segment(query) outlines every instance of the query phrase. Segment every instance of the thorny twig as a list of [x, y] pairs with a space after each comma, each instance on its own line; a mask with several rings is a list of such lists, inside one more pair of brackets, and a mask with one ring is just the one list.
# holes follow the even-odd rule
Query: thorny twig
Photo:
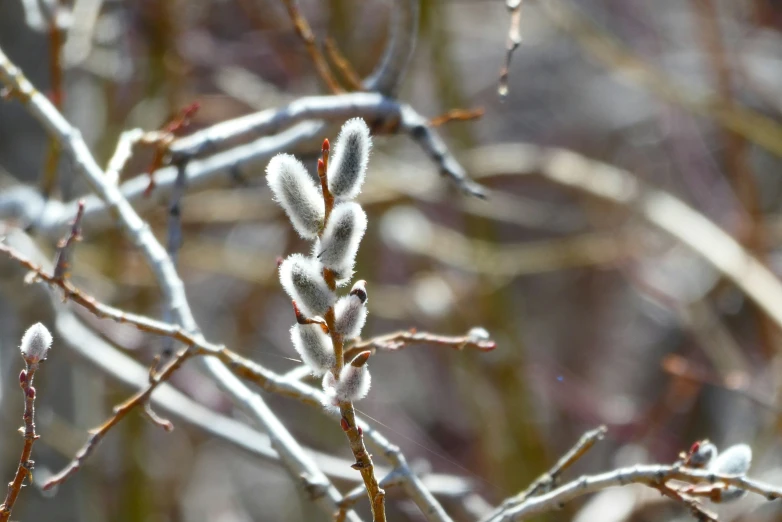
[[345, 359], [349, 359], [363, 351], [369, 350], [373, 352], [378, 351], [398, 351], [415, 344], [429, 344], [447, 347], [457, 350], [470, 349], [476, 349], [483, 352], [492, 350], [496, 348], [496, 344], [493, 340], [479, 339], [470, 335], [458, 336], [446, 336], [413, 330], [399, 331], [363, 340], [357, 339], [349, 344], [345, 353]]

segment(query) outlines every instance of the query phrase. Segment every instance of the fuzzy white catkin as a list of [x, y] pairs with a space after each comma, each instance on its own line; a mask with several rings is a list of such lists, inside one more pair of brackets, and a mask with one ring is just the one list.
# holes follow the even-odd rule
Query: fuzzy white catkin
[[340, 373], [339, 378], [334, 387], [334, 392], [337, 399], [341, 401], [356, 401], [365, 397], [370, 389], [371, 379], [367, 364], [357, 367], [351, 363], [344, 366]]
[[322, 375], [332, 368], [336, 362], [335, 356], [331, 339], [323, 330], [320, 324], [295, 324], [291, 329], [291, 337], [293, 345], [297, 352], [305, 363], [311, 368], [313, 375]]
[[307, 239], [315, 239], [323, 224], [325, 213], [325, 206], [321, 192], [307, 172], [303, 164], [292, 155], [284, 154], [277, 154], [269, 163], [266, 170], [266, 176], [267, 182], [274, 195], [274, 199], [280, 204], [288, 216], [294, 228], [301, 237]]
[[280, 281], [284, 289], [297, 304], [306, 316], [311, 317], [323, 315], [327, 309], [333, 305], [336, 299], [335, 293], [330, 290], [322, 275], [323, 265], [315, 259], [297, 253], [290, 256], [283, 261], [279, 268]]
[[366, 303], [367, 295], [364, 280], [357, 282], [353, 287], [349, 295], [343, 297], [338, 300], [335, 306], [335, 328], [336, 332], [344, 336], [345, 339], [352, 339], [359, 336], [366, 321], [367, 313]]
[[752, 459], [752, 452], [750, 447], [745, 444], [737, 444], [728, 448], [721, 453], [714, 459], [708, 469], [716, 474], [729, 475], [743, 475], [749, 470]]
[[[730, 475], [740, 476], [746, 474], [750, 467], [752, 459], [752, 452], [750, 447], [745, 444], [737, 444], [728, 448], [718, 455], [711, 463], [708, 469], [715, 474]], [[722, 491], [718, 501], [725, 503], [735, 501], [747, 495], [747, 491], [733, 486], [729, 486]]]
[[369, 129], [362, 118], [353, 118], [344, 124], [336, 141], [334, 153], [329, 165], [328, 174], [328, 183], [329, 191], [335, 196], [342, 199], [353, 199], [360, 193], [365, 177], [372, 143]]
[[361, 240], [365, 233], [367, 226], [367, 216], [361, 206], [354, 202], [338, 203], [332, 210], [325, 228], [322, 237], [316, 245], [318, 259], [327, 267], [341, 272], [352, 271]]
[[51, 333], [43, 324], [39, 322], [29, 327], [23, 335], [20, 346], [21, 353], [27, 364], [35, 364], [44, 359], [45, 359], [53, 339]]

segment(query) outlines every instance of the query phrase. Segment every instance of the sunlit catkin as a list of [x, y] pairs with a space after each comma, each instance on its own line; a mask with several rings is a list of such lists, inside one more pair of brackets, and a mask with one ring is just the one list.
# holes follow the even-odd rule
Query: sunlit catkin
[[291, 329], [291, 337], [294, 347], [301, 358], [310, 368], [314, 375], [322, 375], [334, 366], [336, 362], [335, 356], [331, 339], [323, 330], [322, 324], [295, 324]]
[[360, 279], [352, 288], [350, 294], [339, 299], [335, 306], [335, 330], [346, 339], [351, 339], [359, 336], [366, 320], [367, 315], [366, 300], [367, 302], [366, 282]]
[[370, 130], [362, 118], [353, 118], [344, 124], [337, 139], [334, 149], [334, 153], [328, 169], [328, 188], [333, 195], [341, 199], [353, 199], [360, 193], [366, 174], [371, 144]]
[[283, 261], [279, 268], [280, 281], [284, 289], [288, 294], [299, 306], [304, 314], [309, 317], [313, 317], [323, 315], [327, 309], [333, 305], [336, 299], [334, 292], [330, 290], [322, 275], [323, 265], [315, 259], [297, 253], [290, 256]]
[[336, 205], [331, 213], [321, 239], [316, 245], [317, 257], [326, 267], [341, 272], [352, 272], [359, 246], [367, 227], [367, 217], [361, 206], [354, 202], [344, 202]]
[[322, 228], [325, 214], [325, 205], [320, 191], [308, 174], [304, 165], [293, 156], [286, 154], [277, 154], [269, 163], [266, 170], [266, 176], [267, 182], [274, 195], [274, 199], [280, 204], [288, 216], [294, 228], [301, 237], [307, 239], [314, 239]]
[[23, 335], [20, 346], [20, 350], [23, 358], [28, 365], [33, 365], [38, 363], [46, 357], [53, 340], [51, 333], [43, 324], [39, 322], [29, 327]]

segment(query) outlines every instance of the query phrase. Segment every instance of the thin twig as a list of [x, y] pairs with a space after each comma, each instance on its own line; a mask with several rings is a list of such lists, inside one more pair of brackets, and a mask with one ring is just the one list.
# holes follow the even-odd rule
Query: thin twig
[[326, 60], [319, 47], [312, 32], [311, 28], [305, 17], [301, 14], [297, 0], [283, 0], [288, 12], [290, 18], [294, 25], [297, 34], [301, 38], [314, 65], [318, 74], [332, 93], [336, 94], [344, 92], [331, 71]]
[[363, 340], [359, 339], [351, 342], [345, 352], [345, 359], [350, 359], [362, 351], [398, 351], [415, 344], [428, 344], [447, 347], [457, 350], [470, 349], [475, 349], [483, 352], [490, 351], [496, 348], [496, 344], [493, 340], [481, 339], [469, 335], [459, 336], [447, 336], [413, 330], [395, 332]]
[[711, 119], [716, 123], [744, 137], [777, 156], [782, 156], [782, 125], [759, 112], [729, 102], [715, 94], [701, 94], [674, 83], [659, 70], [653, 67], [623, 46], [616, 38], [604, 32], [569, 1], [561, 0], [548, 0], [539, 3], [542, 10], [551, 21], [568, 35], [576, 39], [580, 46], [594, 58], [629, 81], [648, 90], [666, 101], [679, 105], [695, 114]]
[[561, 474], [587, 453], [597, 442], [603, 438], [607, 429], [604, 425], [583, 434], [573, 447], [558, 460], [552, 468], [539, 477], [522, 492], [505, 500], [498, 508], [485, 516], [482, 520], [493, 520], [499, 513], [522, 503], [531, 497], [549, 492], [558, 484]]
[[521, 40], [520, 24], [521, 18], [521, 11], [523, 0], [506, 0], [506, 4], [510, 12], [510, 26], [508, 31], [506, 47], [505, 59], [500, 71], [498, 86], [498, 93], [501, 100], [505, 99], [509, 91], [508, 79], [509, 75], [509, 69], [513, 54], [520, 44]]
[[351, 91], [360, 91], [364, 89], [360, 77], [351, 64], [338, 47], [335, 40], [327, 36], [324, 42], [324, 47], [327, 55], [340, 73]]
[[370, 76], [363, 81], [364, 90], [377, 92], [389, 96], [395, 95], [404, 79], [415, 49], [420, 17], [420, 0], [395, 0], [391, 9], [391, 27], [389, 39], [383, 58]]
[[485, 114], [485, 110], [481, 107], [473, 109], [452, 109], [441, 115], [430, 119], [429, 124], [433, 127], [438, 127], [453, 121], [468, 121], [480, 118]]
[[[63, 76], [63, 66], [62, 59], [63, 55], [64, 37], [63, 29], [60, 25], [60, 19], [63, 8], [63, 0], [54, 0], [50, 10], [45, 10], [47, 19], [49, 42], [49, 71], [51, 86], [51, 92], [50, 96], [53, 104], [58, 110], [62, 110], [64, 99]], [[55, 189], [57, 182], [57, 170], [60, 154], [60, 146], [56, 139], [52, 138], [49, 143], [45, 162], [44, 173], [41, 179], [41, 190], [45, 198], [49, 197]]]
[[81, 240], [81, 221], [83, 217], [84, 209], [84, 201], [79, 201], [76, 215], [73, 221], [70, 233], [58, 243], [58, 248], [55, 260], [55, 264], [53, 274], [53, 278], [60, 280], [65, 280], [69, 276], [70, 264], [72, 249], [74, 243]]
[[[41, 487], [46, 490], [63, 483], [77, 472], [109, 431], [122, 420], [135, 408], [141, 407], [149, 413], [149, 399], [153, 391], [162, 383], [168, 380], [174, 372], [180, 368], [185, 361], [197, 353], [192, 347], [186, 347], [179, 352], [176, 357], [168, 361], [160, 371], [150, 371], [150, 377], [148, 386], [114, 408], [114, 412], [112, 416], [98, 427], [90, 430], [90, 437], [65, 468], [51, 477]], [[160, 426], [170, 432], [171, 423], [165, 419], [161, 419], [154, 415], [147, 415]]]
[[37, 363], [32, 364], [28, 363], [20, 375], [20, 385], [22, 389], [24, 400], [23, 427], [20, 431], [24, 439], [24, 444], [14, 478], [8, 485], [8, 490], [4, 501], [0, 508], [0, 522], [7, 522], [10, 517], [12, 510], [26, 479], [32, 480], [32, 472], [34, 463], [30, 458], [34, 442], [39, 438], [35, 430], [35, 413], [34, 404], [36, 393], [33, 383], [34, 376], [38, 367]]

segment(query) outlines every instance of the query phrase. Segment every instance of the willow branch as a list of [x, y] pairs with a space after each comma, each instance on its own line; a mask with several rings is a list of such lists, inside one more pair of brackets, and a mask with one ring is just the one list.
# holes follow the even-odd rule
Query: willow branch
[[391, 9], [391, 27], [389, 39], [383, 58], [371, 75], [363, 81], [364, 89], [381, 93], [390, 96], [394, 96], [398, 90], [404, 78], [415, 50], [420, 16], [420, 0], [395, 0]]
[[561, 474], [587, 453], [597, 442], [603, 438], [607, 430], [604, 425], [583, 434], [573, 447], [558, 460], [552, 468], [538, 478], [522, 492], [503, 501], [500, 507], [485, 516], [482, 520], [491, 520], [498, 516], [502, 511], [506, 511], [524, 502], [530, 498], [550, 491], [558, 484]]
[[176, 357], [170, 359], [160, 371], [150, 370], [149, 384], [145, 389], [141, 390], [121, 404], [115, 407], [113, 415], [98, 427], [90, 430], [90, 437], [66, 467], [48, 479], [43, 485], [43, 489], [47, 490], [64, 482], [75, 474], [79, 470], [108, 432], [121, 421], [133, 410], [140, 407], [145, 409], [147, 416], [157, 424], [167, 431], [171, 431], [174, 427], [169, 421], [159, 418], [150, 410], [149, 401], [153, 392], [157, 387], [170, 378], [173, 373], [181, 367], [184, 362], [196, 353], [190, 346], [179, 352]]
[[362, 351], [369, 350], [373, 352], [380, 351], [399, 351], [412, 345], [427, 344], [451, 348], [456, 350], [473, 349], [484, 352], [496, 349], [496, 344], [493, 340], [481, 339], [469, 335], [459, 336], [447, 336], [424, 332], [419, 332], [412, 330], [395, 332], [363, 340], [358, 339], [350, 343], [345, 353], [345, 359], [350, 359]]
[[34, 376], [38, 366], [37, 364], [27, 364], [25, 369], [20, 375], [20, 384], [24, 398], [23, 427], [20, 431], [24, 440], [22, 451], [14, 478], [8, 485], [8, 490], [4, 501], [0, 508], [0, 522], [7, 522], [10, 517], [12, 510], [26, 479], [32, 480], [32, 473], [34, 462], [30, 459], [32, 452], [33, 445], [39, 437], [35, 430], [35, 411], [34, 404], [36, 393], [33, 383]]
[[339, 93], [343, 91], [329, 67], [327, 62], [316, 41], [309, 24], [300, 11], [297, 0], [283, 0], [291, 20], [298, 35], [304, 43], [307, 51], [313, 63], [318, 74], [332, 93]]
[[581, 496], [611, 487], [632, 484], [641, 484], [658, 489], [667, 485], [668, 481], [674, 480], [693, 485], [709, 484], [718, 487], [734, 486], [759, 495], [769, 500], [782, 499], [782, 489], [746, 477], [718, 475], [706, 470], [699, 470], [670, 465], [639, 465], [634, 467], [623, 468], [597, 475], [586, 475], [546, 494], [529, 498], [522, 503], [499, 513], [486, 522], [507, 522], [524, 520], [538, 514], [557, 509], [563, 504]]

